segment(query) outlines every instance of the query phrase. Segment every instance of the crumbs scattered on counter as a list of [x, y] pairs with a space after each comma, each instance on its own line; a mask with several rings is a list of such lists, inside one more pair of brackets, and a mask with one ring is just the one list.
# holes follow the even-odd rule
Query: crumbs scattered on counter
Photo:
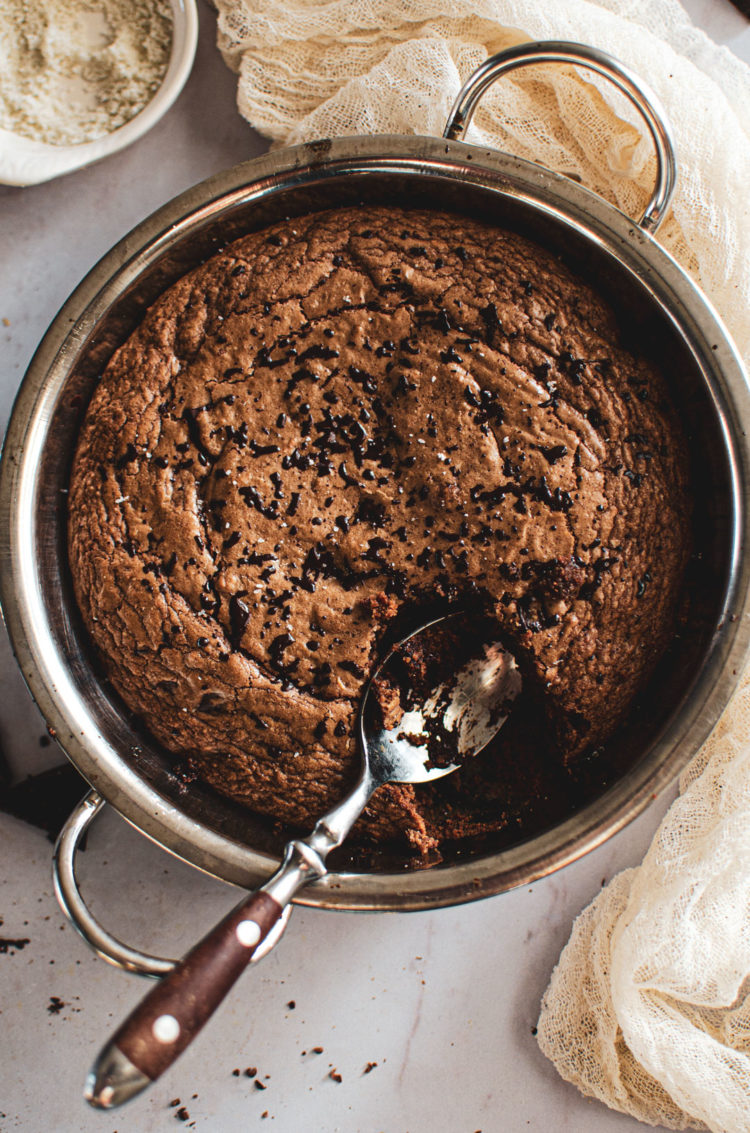
[[244, 1072], [245, 1076], [249, 1078], [255, 1078], [257, 1074], [257, 1067], [247, 1067]]
[[296, 1001], [294, 1000], [290, 1000], [286, 1005], [288, 1009], [293, 1010], [296, 1008]]
[[378, 1066], [377, 1061], [369, 1061], [365, 1066], [363, 1070], [363, 1074], [369, 1074], [372, 1070]]
[[16, 939], [4, 938], [0, 938], [0, 955], [14, 955], [17, 951], [21, 951], [30, 942], [30, 938], [20, 938]]
[[[171, 1100], [168, 1104], [168, 1108], [175, 1110], [174, 1117], [181, 1122], [190, 1122], [188, 1128], [195, 1128], [196, 1124], [196, 1120], [190, 1121], [190, 1113], [185, 1105], [182, 1105], [181, 1099], [178, 1097]], [[198, 1093], [192, 1093], [192, 1099], [198, 1099]]]
[[259, 1090], [263, 1090], [267, 1089], [266, 1084], [260, 1080], [256, 1078], [254, 1081], [255, 1088]]
[[332, 1080], [337, 1083], [342, 1083], [342, 1075], [335, 1069], [337, 1068], [332, 1068], [329, 1072], [328, 1077]]
[[58, 1015], [67, 1005], [60, 997], [52, 995], [54, 996], [50, 996], [50, 1000], [47, 1006], [47, 1012], [51, 1015]]

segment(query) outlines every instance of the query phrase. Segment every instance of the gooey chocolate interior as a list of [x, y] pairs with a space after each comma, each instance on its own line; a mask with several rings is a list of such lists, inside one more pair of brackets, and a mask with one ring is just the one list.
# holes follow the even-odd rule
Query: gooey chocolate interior
[[89, 405], [77, 448], [69, 492], [69, 550], [75, 593], [111, 683], [159, 741], [220, 792], [286, 823], [308, 826], [346, 791], [359, 765], [352, 734], [360, 693], [385, 635], [439, 604], [463, 604], [485, 626], [490, 619], [524, 671], [524, 689], [504, 730], [479, 758], [434, 785], [383, 787], [361, 821], [364, 837], [406, 839], [422, 854], [449, 840], [504, 829], [514, 838], [562, 815], [576, 799], [576, 767], [615, 730], [671, 637], [688, 544], [685, 442], [660, 375], [621, 335], [610, 307], [551, 254], [516, 234], [450, 214], [364, 205], [297, 218], [238, 240], [168, 289], [109, 363]]

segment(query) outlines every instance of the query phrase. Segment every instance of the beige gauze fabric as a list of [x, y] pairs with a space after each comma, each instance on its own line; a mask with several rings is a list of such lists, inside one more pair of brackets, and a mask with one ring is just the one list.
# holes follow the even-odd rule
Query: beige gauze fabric
[[[681, 173], [672, 209], [657, 237], [698, 282], [724, 319], [746, 361], [750, 363], [750, 69], [693, 27], [676, 0], [323, 0], [217, 0], [220, 48], [239, 77], [238, 106], [249, 122], [279, 145], [356, 133], [440, 134], [461, 82], [492, 53], [527, 39], [577, 40], [607, 50], [640, 74], [662, 99], [674, 129]], [[718, 728], [682, 779], [680, 796], [666, 815], [641, 866], [619, 874], [577, 920], [544, 998], [538, 1030], [541, 1049], [579, 1090], [645, 1122], [677, 1129], [750, 1130], [750, 680], [747, 675]], [[514, 72], [496, 84], [481, 102], [467, 140], [512, 152], [579, 178], [629, 215], [640, 216], [654, 184], [655, 162], [649, 138], [633, 109], [603, 80], [569, 68], [549, 66]]]

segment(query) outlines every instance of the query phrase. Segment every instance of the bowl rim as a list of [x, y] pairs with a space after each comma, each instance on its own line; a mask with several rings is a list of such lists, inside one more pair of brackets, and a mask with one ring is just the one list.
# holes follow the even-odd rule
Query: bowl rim
[[169, 0], [172, 11], [172, 36], [169, 62], [162, 81], [152, 97], [138, 113], [118, 128], [97, 139], [76, 144], [55, 145], [17, 134], [11, 130], [0, 129], [0, 184], [23, 187], [42, 183], [96, 162], [127, 147], [148, 132], [167, 112], [180, 94], [191, 72], [197, 47], [199, 26], [197, 0]]
[[270, 874], [278, 860], [239, 844], [187, 816], [136, 773], [103, 739], [92, 717], [71, 719], [68, 699], [76, 693], [66, 673], [64, 657], [45, 654], [44, 616], [35, 569], [32, 523], [36, 465], [43, 449], [57, 382], [69, 360], [116, 295], [171, 244], [206, 217], [299, 185], [306, 178], [323, 180], [337, 174], [398, 171], [468, 181], [520, 199], [609, 251], [659, 303], [662, 293], [673, 301], [668, 314], [691, 346], [703, 343], [702, 357], [730, 455], [734, 515], [731, 577], [709, 655], [675, 721], [670, 720], [649, 753], [600, 797], [548, 831], [509, 848], [481, 857], [404, 873], [333, 873], [309, 886], [296, 900], [300, 904], [342, 909], [422, 909], [479, 899], [534, 880], [578, 859], [631, 821], [675, 778], [706, 739], [737, 686], [750, 643], [750, 556], [745, 553], [750, 525], [750, 388], [739, 353], [713, 307], [674, 259], [632, 220], [585, 188], [528, 161], [470, 145], [433, 138], [379, 136], [310, 143], [267, 154], [223, 172], [185, 192], [146, 219], [106, 254], [67, 300], [32, 359], [12, 411], [0, 474], [0, 601], [19, 665], [33, 696], [64, 750], [93, 787], [139, 830], [171, 852], [223, 880], [247, 886]]

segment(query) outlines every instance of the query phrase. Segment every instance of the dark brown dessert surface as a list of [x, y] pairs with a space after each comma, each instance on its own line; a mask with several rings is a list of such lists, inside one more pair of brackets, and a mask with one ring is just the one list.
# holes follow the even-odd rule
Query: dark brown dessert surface
[[405, 835], [420, 852], [451, 839], [517, 825], [566, 792], [569, 768], [616, 729], [671, 636], [688, 543], [685, 443], [659, 373], [623, 345], [610, 308], [551, 254], [518, 235], [450, 214], [363, 206], [302, 217], [238, 240], [168, 289], [111, 361], [96, 389], [82, 428], [70, 484], [69, 551], [75, 590], [84, 620], [114, 687], [166, 749], [190, 761], [204, 781], [252, 809], [306, 827], [345, 793], [359, 762], [352, 735], [359, 697], [386, 631], [437, 600], [470, 605], [483, 620], [491, 619], [524, 672], [524, 690], [504, 730], [478, 760], [433, 785], [382, 788], [366, 811], [362, 830], [375, 840]]

